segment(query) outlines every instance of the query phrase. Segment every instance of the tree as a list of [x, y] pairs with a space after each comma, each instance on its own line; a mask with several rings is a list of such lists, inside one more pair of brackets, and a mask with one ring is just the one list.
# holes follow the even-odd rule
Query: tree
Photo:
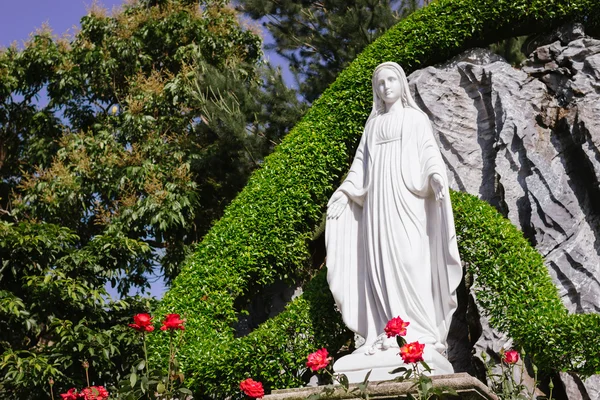
[[361, 0], [326, 0], [316, 1], [294, 0], [238, 0], [238, 8], [255, 20], [263, 20], [265, 26], [273, 36], [275, 43], [270, 47], [290, 62], [290, 66], [299, 81], [300, 93], [308, 102], [314, 101], [349, 63], [369, 44], [401, 19], [416, 10], [421, 3], [416, 0], [389, 0], [383, 1]]
[[[47, 392], [47, 378], [54, 377], [57, 387], [65, 389], [82, 381], [81, 360], [88, 359], [93, 381], [114, 382], [126, 373], [139, 346], [124, 324], [131, 315], [152, 306], [144, 300], [129, 297], [117, 302], [106, 300], [105, 283], [110, 282], [124, 296], [134, 287], [148, 287], [148, 275], [157, 271], [170, 279], [176, 275], [182, 260], [244, 184], [250, 172], [261, 165], [262, 159], [303, 112], [294, 93], [285, 88], [279, 72], [262, 63], [261, 40], [254, 32], [239, 25], [236, 12], [221, 1], [161, 0], [139, 0], [110, 15], [96, 6], [81, 21], [81, 31], [72, 39], [55, 39], [47, 29], [35, 33], [22, 50], [13, 47], [0, 51], [0, 354], [0, 395], [10, 393], [20, 398], [36, 398]], [[47, 105], [38, 99], [46, 93]]]

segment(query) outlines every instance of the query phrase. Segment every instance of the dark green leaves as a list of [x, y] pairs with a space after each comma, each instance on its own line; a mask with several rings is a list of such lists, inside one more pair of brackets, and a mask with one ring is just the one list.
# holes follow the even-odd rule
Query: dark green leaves
[[[123, 296], [136, 289], [148, 290], [152, 274], [165, 275], [168, 281], [176, 275], [183, 260], [245, 183], [247, 178], [297, 118], [297, 114], [277, 115], [297, 102], [295, 95], [282, 84], [280, 74], [263, 66], [260, 36], [241, 26], [235, 13], [221, 1], [173, 1], [131, 3], [112, 15], [96, 6], [81, 20], [81, 30], [71, 39], [55, 39], [49, 31], [36, 32], [23, 49], [11, 48], [0, 51], [0, 354], [11, 355], [0, 367], [0, 398], [6, 390], [18, 397], [48, 397], [46, 380], [52, 374], [58, 391], [83, 379], [78, 360], [88, 358], [92, 377], [108, 384], [124, 377], [134, 365], [139, 347], [128, 335], [124, 315], [142, 307], [138, 298], [116, 303], [108, 301], [105, 286], [110, 283]], [[198, 93], [218, 93], [218, 97], [198, 101]], [[45, 105], [35, 99], [43, 94], [49, 100]], [[136, 387], [143, 381], [131, 374]], [[221, 106], [236, 103], [236, 109]]]

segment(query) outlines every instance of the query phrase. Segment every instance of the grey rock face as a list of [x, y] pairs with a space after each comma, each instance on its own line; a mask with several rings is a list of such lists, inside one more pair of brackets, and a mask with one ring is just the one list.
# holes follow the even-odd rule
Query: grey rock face
[[[581, 26], [574, 26], [545, 37], [520, 69], [516, 69], [497, 56], [485, 50], [477, 49], [469, 51], [442, 66], [425, 68], [410, 75], [409, 80], [416, 101], [430, 117], [448, 168], [452, 188], [478, 195], [493, 205], [516, 225], [543, 256], [564, 303], [571, 312], [600, 312], [600, 40], [585, 37]], [[483, 331], [477, 351], [495, 352], [499, 338], [487, 328]]]
[[[452, 188], [476, 194], [492, 204], [518, 226], [543, 255], [567, 307], [574, 312], [600, 311], [600, 186], [600, 41], [583, 37], [564, 45], [558, 42], [538, 48], [520, 71], [484, 50], [472, 50], [461, 57], [469, 61], [453, 61], [442, 67], [431, 67], [414, 72], [409, 79], [416, 100], [431, 119], [447, 164]], [[472, 62], [486, 57], [491, 63], [481, 64]]]

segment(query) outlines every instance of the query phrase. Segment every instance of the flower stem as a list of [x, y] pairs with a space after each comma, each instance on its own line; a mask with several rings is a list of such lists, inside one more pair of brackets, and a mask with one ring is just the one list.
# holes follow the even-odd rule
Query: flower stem
[[169, 339], [169, 349], [170, 347], [169, 362], [168, 373], [167, 380], [168, 378], [167, 385], [167, 393], [171, 394], [172, 386], [172, 376], [174, 373], [173, 369], [174, 365], [174, 357], [175, 359], [174, 349], [173, 336], [174, 332], [172, 330], [168, 333], [170, 334]]
[[54, 400], [53, 385], [54, 382], [51, 378], [49, 382], [51, 394], [51, 399]]
[[532, 387], [530, 398], [534, 398], [535, 391], [537, 387], [538, 383], [538, 372], [534, 365], [534, 381]]
[[85, 363], [86, 365], [84, 366], [85, 370], [87, 385], [89, 387], [90, 387], [89, 372], [88, 373], [89, 367], [87, 364], [87, 360]]
[[149, 372], [148, 359], [146, 343], [145, 337], [146, 337], [145, 333], [143, 333], [142, 336], [143, 345], [145, 360], [146, 374], [146, 378], [149, 379]]

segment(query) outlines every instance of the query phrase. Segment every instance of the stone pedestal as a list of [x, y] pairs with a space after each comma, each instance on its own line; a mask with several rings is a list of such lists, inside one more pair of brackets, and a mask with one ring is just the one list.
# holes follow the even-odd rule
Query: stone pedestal
[[[386, 350], [380, 350], [373, 354], [366, 354], [363, 352], [356, 352], [345, 356], [336, 361], [332, 368], [336, 373], [345, 374], [350, 383], [362, 383], [366, 375], [370, 372], [369, 381], [384, 381], [393, 379], [401, 374], [391, 374], [391, 371], [402, 366], [412, 369], [412, 365], [403, 363], [399, 355], [399, 347], [393, 347]], [[426, 346], [423, 353], [424, 360], [432, 370], [431, 375], [446, 375], [453, 374], [454, 371], [451, 364], [446, 358], [429, 346]]]
[[[453, 389], [458, 393], [460, 399], [471, 400], [497, 400], [497, 397], [479, 380], [465, 373], [459, 373], [457, 374], [432, 376], [433, 386], [441, 386]], [[381, 381], [379, 382], [370, 382], [368, 386], [369, 399], [380, 400], [389, 400], [401, 398], [414, 390], [412, 381], [399, 382], [389, 381]], [[304, 400], [312, 394], [319, 393], [324, 389], [321, 387], [309, 387], [305, 388], [274, 390], [271, 394], [264, 397], [265, 400]], [[349, 399], [347, 400], [360, 399], [354, 394], [345, 392], [343, 388], [338, 387], [332, 395], [324, 398], [334, 400]], [[448, 399], [455, 399], [458, 397], [448, 396]], [[351, 392], [356, 385], [350, 385]]]

